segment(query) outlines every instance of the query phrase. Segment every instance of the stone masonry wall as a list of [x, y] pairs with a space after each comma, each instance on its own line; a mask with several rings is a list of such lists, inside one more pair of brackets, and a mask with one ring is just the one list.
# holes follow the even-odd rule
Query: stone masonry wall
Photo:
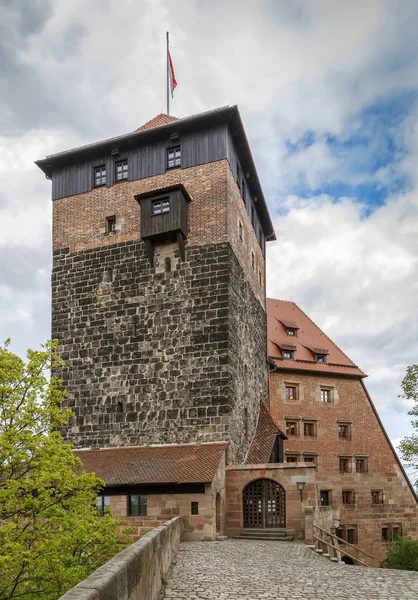
[[[294, 456], [303, 464], [304, 455], [313, 453], [317, 466], [316, 482], [318, 498], [321, 489], [330, 491], [332, 505], [338, 510], [340, 524], [357, 526], [358, 545], [376, 557], [376, 565], [386, 554], [386, 545], [382, 540], [381, 527], [400, 524], [405, 534], [417, 535], [417, 503], [404, 476], [375, 415], [360, 380], [322, 374], [286, 372], [272, 372], [270, 383], [270, 406], [273, 418], [284, 431], [286, 420], [297, 420], [299, 427], [296, 435], [290, 435], [284, 444], [285, 457]], [[316, 436], [311, 437], [303, 436], [303, 418], [315, 419]], [[351, 439], [338, 438], [338, 421], [344, 421], [351, 426]], [[285, 400], [285, 384], [297, 387], [297, 400]], [[348, 505], [342, 503], [342, 490], [353, 491], [355, 495], [355, 503]], [[356, 472], [355, 463], [356, 457], [366, 457], [367, 472]], [[372, 504], [371, 490], [383, 491], [383, 504]], [[331, 389], [332, 403], [321, 402], [321, 388]], [[350, 472], [339, 472], [339, 458], [348, 458]]]
[[[186, 262], [179, 261], [178, 251], [173, 249], [172, 271], [165, 272], [157, 265], [151, 268], [145, 254], [143, 242], [136, 240], [73, 253], [65, 249], [54, 252], [52, 337], [59, 339], [59, 353], [66, 363], [62, 373], [67, 393], [66, 405], [76, 414], [74, 420], [64, 431], [65, 439], [76, 447], [100, 447], [204, 441], [230, 440], [230, 461], [241, 460], [247, 450], [247, 438], [241, 435], [246, 428], [249, 440], [258, 409], [259, 396], [265, 389], [265, 366], [263, 353], [265, 313], [249, 286], [229, 244], [215, 244], [186, 248]], [[248, 371], [244, 397], [237, 383], [237, 360], [252, 366]]]

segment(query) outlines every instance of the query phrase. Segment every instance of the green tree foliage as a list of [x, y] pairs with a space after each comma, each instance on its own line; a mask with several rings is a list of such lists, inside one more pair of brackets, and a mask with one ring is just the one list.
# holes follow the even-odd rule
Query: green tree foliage
[[402, 459], [407, 462], [409, 467], [413, 467], [416, 471], [418, 468], [418, 363], [407, 368], [406, 374], [402, 382], [403, 396], [408, 400], [414, 403], [414, 405], [409, 414], [414, 417], [412, 424], [415, 431], [411, 436], [403, 438], [399, 446]]
[[396, 569], [400, 569], [414, 571], [418, 571], [418, 540], [411, 540], [404, 537], [399, 537], [398, 539], [388, 544], [387, 557], [382, 561], [381, 566], [385, 568]]
[[70, 446], [65, 444], [57, 428], [66, 423], [71, 416], [71, 411], [59, 409], [64, 394], [59, 380], [48, 374], [61, 364], [54, 354], [54, 344], [49, 342], [39, 351], [28, 350], [26, 362], [9, 351], [7, 342], [0, 350], [0, 600], [19, 598], [25, 600], [55, 600], [118, 552], [127, 544], [126, 534], [120, 532], [119, 524], [109, 515], [100, 518], [95, 507], [96, 496], [103, 484], [95, 475], [82, 473], [81, 464], [74, 456]]

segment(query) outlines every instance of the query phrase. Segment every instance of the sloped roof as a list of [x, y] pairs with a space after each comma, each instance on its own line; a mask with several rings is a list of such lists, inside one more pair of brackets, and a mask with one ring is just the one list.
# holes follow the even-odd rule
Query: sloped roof
[[260, 401], [260, 408], [256, 431], [249, 450], [246, 461], [247, 464], [264, 464], [269, 462], [277, 436], [280, 435], [285, 439], [287, 438], [274, 422], [272, 417], [268, 409], [263, 401]]
[[74, 454], [81, 460], [85, 471], [94, 473], [105, 482], [107, 487], [130, 485], [155, 484], [204, 483], [210, 483], [213, 479], [228, 445], [227, 443], [176, 445], [118, 448], [114, 448], [91, 450], [75, 450]]
[[[358, 377], [366, 377], [365, 373], [354, 364], [330, 338], [293, 302], [268, 298], [267, 303], [268, 331], [268, 355], [277, 368], [285, 370], [304, 370], [335, 374], [350, 375]], [[294, 360], [283, 360], [280, 349], [288, 349], [290, 345], [295, 346], [294, 355]], [[297, 336], [288, 336], [285, 327], [289, 327], [288, 323], [297, 324]], [[326, 363], [316, 363], [314, 354], [326, 354]]]
[[162, 113], [160, 113], [152, 119], [147, 122], [134, 131], [141, 131], [146, 129], [150, 129], [156, 127], [179, 120], [178, 118], [173, 116]]

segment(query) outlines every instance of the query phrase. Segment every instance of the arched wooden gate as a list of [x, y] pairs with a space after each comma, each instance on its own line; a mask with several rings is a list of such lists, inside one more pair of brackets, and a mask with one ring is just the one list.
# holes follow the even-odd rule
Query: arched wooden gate
[[254, 481], [247, 485], [243, 492], [244, 527], [249, 528], [285, 528], [285, 491], [281, 485], [273, 480], [265, 479], [260, 479]]

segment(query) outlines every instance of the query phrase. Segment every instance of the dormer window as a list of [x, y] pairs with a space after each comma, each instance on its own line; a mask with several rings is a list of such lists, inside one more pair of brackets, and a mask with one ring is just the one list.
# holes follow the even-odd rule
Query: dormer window
[[168, 169], [178, 167], [182, 166], [181, 165], [181, 147], [179, 143], [178, 145], [167, 148], [167, 167]]
[[294, 358], [294, 351], [287, 350], [283, 350], [282, 353], [282, 358], [286, 360], [293, 360]]
[[287, 327], [286, 331], [288, 336], [292, 337], [296, 337], [297, 335], [297, 328]]
[[170, 202], [168, 198], [164, 198], [166, 199], [161, 199], [153, 201], [152, 204], [152, 215], [157, 215], [165, 213], [168, 213], [170, 210]]
[[317, 363], [325, 363], [326, 361], [326, 356], [323, 354], [315, 354], [315, 359]]

